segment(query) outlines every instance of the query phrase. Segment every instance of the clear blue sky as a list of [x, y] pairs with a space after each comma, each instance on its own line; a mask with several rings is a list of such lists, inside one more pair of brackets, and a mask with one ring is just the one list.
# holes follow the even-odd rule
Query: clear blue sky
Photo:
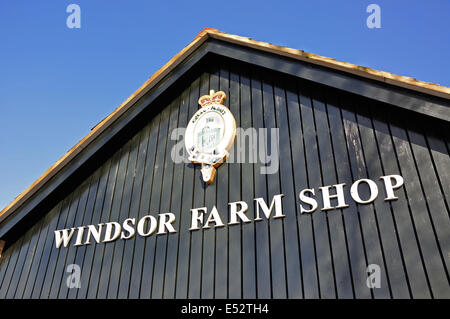
[[[100, 121], [119, 105], [157, 70], [191, 41], [205, 27], [215, 27], [221, 31], [306, 51], [369, 67], [444, 85], [450, 86], [450, 0], [409, 1], [403, 0], [281, 1], [156, 1], [50, 0], [44, 1], [0, 0], [0, 210], [8, 204], [83, 137]], [[81, 29], [69, 29], [66, 25], [66, 8], [71, 2], [81, 6]], [[381, 7], [381, 29], [369, 29], [366, 25], [366, 7], [373, 2]]]

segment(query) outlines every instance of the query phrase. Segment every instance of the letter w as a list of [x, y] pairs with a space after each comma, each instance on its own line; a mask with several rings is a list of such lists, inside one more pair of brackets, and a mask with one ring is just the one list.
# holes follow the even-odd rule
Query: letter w
[[76, 228], [71, 228], [69, 233], [69, 229], [58, 230], [54, 231], [55, 235], [55, 238], [56, 248], [60, 248], [60, 247], [63, 242], [63, 246], [66, 247], [67, 247], [73, 235]]

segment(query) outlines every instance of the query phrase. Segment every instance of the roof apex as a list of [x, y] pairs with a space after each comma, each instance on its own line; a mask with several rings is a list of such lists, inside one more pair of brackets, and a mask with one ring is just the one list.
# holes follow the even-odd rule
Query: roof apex
[[436, 84], [420, 81], [410, 77], [395, 75], [391, 73], [377, 70], [349, 63], [336, 60], [331, 58], [309, 53], [299, 50], [275, 45], [265, 42], [256, 41], [249, 38], [225, 33], [213, 28], [206, 27], [184, 48], [157, 71], [137, 90], [120, 105], [114, 111], [92, 128], [91, 132], [82, 139], [53, 165], [40, 177], [0, 212], [0, 223], [7, 217], [15, 211], [44, 185], [48, 181], [63, 168], [90, 143], [115, 121], [141, 97], [157, 84], [164, 77], [209, 38], [220, 40], [283, 56], [353, 74], [397, 86], [424, 93], [446, 99], [450, 99], [450, 88]]

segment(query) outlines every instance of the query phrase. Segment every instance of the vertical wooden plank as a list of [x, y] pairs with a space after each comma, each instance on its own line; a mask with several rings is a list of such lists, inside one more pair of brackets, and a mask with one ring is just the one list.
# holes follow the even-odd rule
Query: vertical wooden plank
[[[439, 184], [439, 180], [433, 166], [433, 161], [429, 151], [429, 147], [426, 142], [423, 131], [420, 127], [420, 123], [416, 122], [416, 126], [409, 126], [407, 129], [407, 134], [410, 142], [413, 155], [423, 193], [427, 203], [427, 206], [438, 246], [440, 251], [441, 258], [448, 278], [448, 272], [450, 268], [450, 259], [448, 255], [450, 251], [450, 239], [449, 232], [450, 226], [449, 211], [445, 204], [444, 195]], [[449, 285], [442, 296], [450, 297], [450, 288]]]
[[22, 278], [26, 278], [28, 274], [29, 267], [31, 263], [32, 259], [32, 255], [39, 236], [40, 227], [40, 223], [36, 222], [23, 236], [23, 241], [21, 245], [21, 250], [16, 267], [14, 271], [12, 280], [11, 281], [5, 298], [9, 299], [14, 298], [20, 281], [22, 281]]
[[[310, 189], [316, 189], [319, 195], [319, 187], [323, 185], [321, 167], [320, 163], [321, 157], [317, 137], [322, 134], [327, 133], [324, 127], [318, 127], [316, 121], [316, 112], [318, 116], [320, 125], [320, 118], [324, 111], [324, 104], [314, 99], [309, 94], [303, 98], [303, 91], [302, 96], [303, 101], [301, 110], [305, 135], [305, 149], [308, 174], [308, 184]], [[330, 241], [328, 230], [329, 227], [327, 214], [319, 210], [312, 214], [313, 238], [315, 246], [317, 277], [319, 285], [319, 297], [327, 299], [330, 298], [335, 298], [335, 282]], [[322, 196], [316, 196], [319, 207], [323, 207]]]
[[[165, 141], [162, 137], [166, 134], [162, 133], [165, 127], [163, 114], [168, 113], [164, 108], [164, 112], [157, 115], [158, 120], [152, 130], [149, 142], [151, 149], [152, 157], [146, 160], [151, 160], [146, 171], [149, 171], [149, 176], [144, 178], [144, 181], [148, 180], [150, 182], [143, 184], [147, 190], [141, 203], [141, 209], [145, 211], [145, 215], [151, 215], [157, 218], [161, 186], [161, 165], [164, 165], [161, 161], [161, 152], [164, 151]], [[146, 237], [143, 242], [142, 250], [138, 251], [140, 256], [138, 260], [142, 258], [140, 262], [142, 268], [139, 269], [140, 273], [136, 276], [132, 272], [132, 285], [135, 288], [130, 287], [130, 295], [134, 298], [140, 297], [148, 299], [151, 295], [151, 286], [153, 278], [153, 268], [154, 256], [155, 238], [156, 234], [154, 232], [150, 237]], [[133, 291], [137, 291], [140, 295], [135, 295]]]
[[[270, 205], [267, 193], [267, 183], [266, 174], [261, 170], [275, 164], [269, 161], [268, 150], [266, 149], [267, 139], [266, 132], [271, 129], [265, 127], [264, 122], [261, 75], [257, 70], [253, 69], [251, 76], [251, 84], [252, 118], [253, 126], [257, 131], [258, 140], [253, 143], [257, 143], [258, 157], [253, 167], [254, 185], [254, 198], [262, 198]], [[264, 299], [271, 298], [271, 279], [270, 244], [270, 236], [269, 221], [265, 220], [261, 222], [255, 222], [255, 243], [257, 290], [256, 297]], [[251, 205], [254, 207], [254, 203]]]
[[29, 276], [32, 265], [34, 260], [37, 247], [41, 234], [42, 229], [45, 228], [44, 218], [36, 223], [34, 227], [31, 231], [33, 233], [32, 237], [24, 264], [22, 272], [20, 276], [20, 279], [17, 284], [17, 288], [15, 289], [13, 297], [16, 299], [21, 298], [24, 292], [25, 287]]
[[0, 299], [10, 299], [14, 293], [15, 288], [21, 272], [25, 258], [29, 243], [29, 234], [24, 235], [12, 245], [14, 250], [17, 251], [17, 256], [13, 266], [11, 263], [8, 267], [8, 270], [5, 276], [3, 283], [0, 287]]
[[[397, 236], [398, 232], [391, 212], [388, 203], [384, 201], [383, 195], [380, 191], [378, 197], [374, 203], [375, 212], [378, 223], [381, 242], [383, 247], [386, 264], [387, 274], [389, 278], [392, 293], [392, 297], [396, 299], [401, 298], [401, 299], [410, 298], [410, 294], [404, 269], [403, 257], [399, 245], [399, 240]], [[362, 147], [364, 151], [364, 157], [367, 169], [368, 178], [374, 181], [379, 180], [379, 177], [384, 175], [379, 159], [377, 146], [375, 136], [372, 127], [372, 122], [369, 116], [367, 108], [361, 100], [358, 104], [358, 112], [356, 115], [361, 138]], [[379, 183], [381, 191], [382, 183]]]
[[[366, 268], [367, 266], [365, 249], [362, 237], [361, 227], [359, 219], [359, 214], [355, 202], [351, 200], [346, 203], [350, 206], [342, 210], [343, 223], [346, 235], [350, 262], [354, 297], [359, 299], [362, 298], [364, 299], [371, 298], [371, 291], [367, 288], [366, 281], [367, 277]], [[334, 103], [330, 101], [327, 103], [328, 119], [330, 127], [332, 144], [336, 166], [337, 180], [341, 183], [345, 183], [347, 188], [353, 183], [353, 178], [350, 165], [345, 134], [345, 130], [343, 124], [340, 101], [335, 97]]]
[[[165, 107], [163, 111], [160, 114], [161, 118], [159, 127], [158, 140], [155, 162], [153, 170], [153, 175], [151, 197], [148, 210], [148, 213], [158, 219], [161, 197], [163, 179], [164, 163], [166, 148], [166, 143], [167, 139], [169, 107]], [[154, 279], [153, 275], [155, 262], [156, 244], [156, 239], [157, 235], [154, 234], [146, 238], [144, 253], [144, 258], [143, 273], [141, 281], [141, 285], [140, 298], [146, 299], [151, 298], [152, 283]]]
[[32, 264], [24, 290], [23, 294], [21, 297], [26, 299], [30, 299], [32, 295], [35, 286], [39, 287], [39, 292], [43, 282], [50, 255], [53, 250], [52, 248], [54, 244], [53, 232], [56, 228], [61, 215], [61, 210], [62, 200], [50, 212], [46, 214], [42, 221], [44, 225], [41, 231], [38, 244], [36, 250], [36, 258], [34, 258]]
[[[331, 248], [331, 254], [337, 298], [353, 298], [352, 283], [346, 237], [342, 214], [346, 212], [338, 209], [336, 210], [316, 212], [321, 213], [326, 215], [329, 232], [329, 237]], [[335, 159], [331, 141], [331, 136], [334, 132], [331, 131], [328, 123], [328, 116], [327, 107], [324, 102], [324, 98], [315, 98], [313, 102], [315, 123], [317, 132], [317, 139], [322, 179], [322, 185], [331, 185], [338, 184]], [[334, 191], [329, 193], [334, 194]], [[318, 95], [316, 91], [315, 96]]]
[[[378, 230], [378, 225], [372, 204], [362, 205], [356, 205], [359, 213], [364, 243], [366, 250], [368, 264], [375, 264], [379, 266], [381, 270], [381, 274], [385, 274], [381, 278], [381, 288], [371, 289], [375, 298], [390, 298], [391, 296], [389, 283], [385, 266], [385, 262], [383, 254], [383, 249], [380, 240]], [[347, 145], [352, 173], [353, 181], [359, 180], [367, 177], [366, 165], [364, 159], [363, 149], [362, 148], [355, 114], [352, 108], [354, 101], [347, 100], [346, 104], [349, 109], [342, 109], [343, 118], [347, 141]], [[359, 193], [362, 198], [370, 198], [368, 187], [359, 187]]]
[[61, 254], [61, 258], [65, 257], [66, 250], [62, 247], [57, 249], [55, 243], [54, 230], [65, 229], [69, 225], [73, 223], [74, 212], [78, 203], [79, 189], [71, 193], [64, 201], [62, 205], [61, 214], [60, 218], [58, 222], [57, 228], [53, 230], [49, 229], [49, 237], [52, 243], [51, 248], [51, 252], [50, 259], [47, 265], [47, 268], [42, 270], [45, 274], [45, 278], [42, 283], [42, 287], [36, 286], [35, 284], [35, 290], [33, 291], [32, 298], [49, 298], [51, 291], [54, 276], [58, 266], [58, 262]]
[[[318, 210], [313, 215], [314, 240], [315, 244], [317, 268], [319, 284], [319, 296], [324, 299], [335, 298], [335, 282], [330, 241], [328, 218], [328, 213]], [[314, 133], [305, 140], [305, 149], [308, 159], [307, 166], [309, 177], [309, 187], [319, 191], [319, 186], [326, 185], [322, 179], [322, 166], [329, 165], [330, 159], [324, 156], [329, 155], [321, 153], [318, 143], [319, 137], [326, 133], [326, 128], [322, 126], [322, 120], [324, 116], [324, 104], [311, 96], [309, 100], [311, 101], [310, 109], [304, 108], [312, 114], [301, 113], [309, 119], [306, 123], [310, 123], [310, 126], [305, 127], [306, 132], [310, 130]], [[322, 196], [316, 196], [320, 208], [323, 207]]]
[[[184, 211], [182, 209], [182, 200], [184, 192], [188, 190], [183, 188], [184, 184], [184, 177], [186, 163], [184, 161], [187, 160], [184, 144], [184, 139], [177, 135], [173, 131], [169, 133], [174, 144], [177, 143], [181, 143], [181, 147], [184, 157], [182, 162], [174, 162], [172, 195], [170, 207], [173, 214], [175, 214], [176, 219], [174, 225], [177, 233], [169, 235], [167, 247], [167, 257], [164, 278], [164, 298], [176, 298], [177, 271], [179, 242], [181, 235], [180, 233], [184, 231], [181, 226], [187, 220], [189, 220], [189, 214], [188, 210]], [[185, 129], [189, 113], [189, 95], [190, 89], [188, 86], [182, 93], [180, 99], [177, 126], [178, 129]], [[189, 228], [186, 225], [184, 227]]]
[[[296, 206], [296, 195], [294, 190], [293, 167], [291, 141], [294, 137], [290, 135], [290, 128], [288, 108], [294, 107], [298, 109], [296, 89], [292, 87], [287, 94], [285, 88], [287, 83], [280, 79], [274, 87], [275, 106], [277, 125], [279, 129], [280, 179], [281, 188], [280, 193], [284, 194], [286, 198], [283, 203], [283, 213], [285, 214], [284, 223], [284, 240], [285, 248], [286, 270], [287, 298], [302, 298], [302, 288], [300, 258], [298, 224]], [[267, 200], [271, 201], [271, 197]]]
[[10, 284], [13, 279], [13, 275], [19, 261], [20, 264], [21, 247], [25, 237], [21, 237], [7, 250], [11, 250], [10, 256], [8, 258], [9, 260], [5, 274], [0, 286], [0, 299], [5, 299], [8, 289]]
[[[331, 255], [334, 274], [334, 280], [336, 287], [336, 298], [353, 298], [352, 280], [350, 271], [349, 254], [347, 247], [347, 242], [343, 220], [343, 215], [346, 211], [338, 210], [315, 212], [326, 214], [329, 235]], [[331, 137], [334, 132], [331, 131], [328, 122], [328, 111], [323, 99], [315, 98], [313, 103], [314, 111], [314, 116], [317, 133], [317, 140], [322, 179], [322, 185], [332, 185], [340, 183], [337, 178], [336, 167], [334, 152], [331, 141]]]
[[[180, 229], [177, 255], [178, 253], [176, 288], [175, 294], [176, 298], [184, 299], [188, 297], [189, 285], [190, 248], [191, 250], [190, 241], [191, 232], [189, 230], [191, 217], [190, 209], [194, 207], [192, 205], [194, 190], [194, 176], [195, 168], [193, 164], [185, 164], [183, 179], [183, 188], [181, 212], [184, 214], [180, 222]], [[200, 78], [196, 78], [192, 83], [190, 87], [188, 111], [186, 122], [191, 118], [198, 108]]]
[[[272, 297], [276, 299], [282, 299], [287, 298], [286, 266], [285, 261], [284, 225], [284, 217], [277, 219], [270, 219], [269, 223], [270, 229], [271, 272], [272, 286]], [[270, 74], [264, 74], [262, 83], [263, 95], [263, 105], [264, 123], [266, 128], [279, 128], [277, 122], [275, 108], [274, 90]], [[279, 169], [276, 173], [267, 175], [267, 200], [273, 199], [273, 196], [281, 193], [280, 178]], [[265, 147], [268, 154], [280, 154], [281, 161], [281, 153], [279, 149], [278, 137], [272, 134], [268, 134]], [[272, 146], [273, 139], [275, 139], [275, 150]]]
[[[228, 276], [228, 298], [242, 298], [242, 271], [241, 234], [241, 225], [233, 225], [228, 227], [229, 231], [229, 235]], [[241, 164], [237, 162], [237, 142], [233, 146], [230, 150], [230, 158], [234, 159], [229, 165], [229, 202], [241, 201]], [[235, 118], [237, 128], [241, 127], [241, 121], [240, 112], [241, 108], [240, 103], [240, 78], [239, 74], [234, 66], [230, 66], [230, 88], [229, 97], [230, 109]]]
[[[119, 217], [123, 191], [124, 191], [127, 168], [131, 151], [131, 143], [127, 142], [122, 148], [115, 185], [112, 202], [110, 216], [108, 222], [119, 222]], [[108, 288], [112, 281], [111, 279], [116, 280], [116, 278], [111, 278], [115, 248], [115, 242], [103, 243], [104, 247], [103, 258], [98, 289], [97, 294], [97, 298], [104, 299], [108, 297]], [[112, 285], [116, 285], [115, 281]]]
[[[66, 298], [67, 294], [67, 286], [66, 279], [68, 275], [66, 271], [68, 265], [72, 263], [75, 256], [76, 249], [73, 245], [76, 238], [76, 230], [68, 246], [59, 248], [63, 253], [59, 255], [55, 273], [53, 278], [52, 287], [50, 293], [49, 298], [53, 299], [58, 298]], [[72, 205], [69, 211], [68, 222], [65, 228], [69, 228], [81, 226], [87, 201], [90, 182], [90, 177], [79, 186], [79, 193], [77, 193], [77, 199], [78, 203], [76, 205]]]
[[[257, 134], [253, 127], [252, 118], [252, 107], [250, 78], [248, 68], [241, 68], [240, 89], [240, 103], [241, 107], [240, 122], [241, 132], [246, 135], [241, 137], [242, 144], [240, 152], [242, 156], [241, 173], [242, 188], [241, 193], [242, 195], [241, 200], [245, 202], [250, 206], [246, 214], [251, 221], [255, 220], [255, 214], [252, 208], [252, 204], [254, 196], [254, 178], [253, 174], [255, 158], [252, 157], [257, 154], [254, 150], [257, 145]], [[242, 223], [242, 279], [243, 298], [256, 298], [256, 279], [255, 234], [255, 224], [252, 222], [247, 223]]]
[[[159, 212], [162, 213], [172, 212], [171, 207], [171, 199], [173, 194], [173, 190], [174, 174], [173, 176], [174, 163], [171, 157], [171, 151], [174, 144], [173, 140], [170, 137], [173, 130], [177, 128], [178, 122], [178, 116], [179, 110], [180, 98], [178, 95], [171, 103], [168, 107], [168, 129], [166, 132], [166, 139], [163, 176], [161, 195], [161, 201], [159, 207]], [[156, 237], [156, 247], [155, 256], [151, 297], [154, 299], [160, 299], [163, 297], [164, 285], [164, 278], [167, 253], [172, 253], [167, 251], [168, 237], [176, 234], [167, 233]]]
[[[202, 264], [201, 298], [210, 299], [214, 297], [214, 280], [215, 270], [214, 266], [215, 252], [215, 234], [216, 230], [212, 223], [211, 228], [203, 230]], [[216, 204], [217, 176], [215, 176], [214, 181], [205, 187], [205, 206], [208, 210], [209, 213]], [[210, 69], [209, 90], [219, 91], [219, 84], [218, 69], [216, 65], [213, 65]], [[219, 214], [223, 214], [223, 212], [219, 212]]]
[[[291, 144], [294, 188], [294, 197], [298, 202], [298, 196], [302, 190], [308, 188], [308, 181], [305, 150], [305, 142], [301, 112], [301, 106], [298, 85], [294, 88], [292, 83], [287, 90], [287, 109], [289, 121], [289, 130]], [[299, 251], [301, 275], [301, 292], [303, 298], [309, 298], [317, 292], [317, 287], [315, 271], [315, 257], [313, 235], [312, 216], [309, 214], [301, 214], [297, 205], [297, 224], [299, 235]], [[309, 274], [305, 276], [305, 270]], [[312, 273], [313, 277], [307, 277], [311, 275]]]
[[446, 209], [449, 213], [450, 199], [450, 155], [448, 150], [446, 146], [446, 142], [441, 136], [441, 130], [444, 131], [448, 130], [448, 125], [446, 128], [442, 128], [441, 125], [431, 125], [434, 123], [429, 123], [431, 124], [426, 126], [426, 139], [429, 146], [431, 156], [433, 160], [438, 178], [441, 188], [441, 192], [443, 193], [446, 205]]
[[[119, 167], [120, 160], [123, 154], [123, 149], [120, 149], [113, 155], [108, 176], [104, 200], [102, 207], [101, 222], [104, 223], [111, 221], [111, 214], [113, 199]], [[106, 246], [107, 245], [103, 243], [95, 246], [95, 253], [91, 270], [91, 274], [89, 282], [89, 287], [87, 293], [87, 298], [91, 299], [96, 298], [102, 273], [102, 265]]]
[[401, 168], [402, 175], [405, 181], [405, 188], [409, 204], [413, 217], [417, 235], [419, 240], [428, 277], [432, 293], [432, 297], [437, 298], [441, 296], [448, 296], [448, 282], [443, 281], [442, 278], [446, 278], [446, 272], [442, 262], [438, 246], [433, 231], [432, 222], [430, 218], [423, 193], [421, 187], [420, 179], [415, 166], [412, 150], [408, 140], [408, 136], [398, 115], [390, 115], [388, 119], [397, 157]]
[[[228, 293], [228, 227], [220, 227], [215, 230], [216, 235], [215, 248], [215, 290], [214, 297], [222, 299], [227, 297]], [[227, 220], [228, 210], [228, 193], [229, 171], [230, 163], [228, 162], [219, 167], [216, 173], [217, 193], [217, 197], [216, 199], [218, 212], [223, 220]], [[222, 62], [220, 66], [220, 83], [219, 81], [220, 90], [225, 92], [227, 96], [224, 105], [230, 108], [229, 77], [229, 72], [225, 62]]]
[[[189, 298], [201, 298], [201, 289], [202, 285], [201, 281], [202, 277], [202, 257], [203, 251], [202, 247], [204, 229], [199, 229], [201, 230], [192, 231], [190, 245], [191, 245], [190, 254], [189, 277]], [[205, 189], [207, 186], [203, 181], [200, 169], [200, 165], [196, 165], [194, 175], [194, 185], [193, 204], [192, 208], [204, 207], [205, 201]], [[199, 92], [197, 97], [197, 101], [200, 96], [207, 94], [209, 94], [209, 73], [205, 72], [201, 75]], [[195, 94], [193, 91], [191, 94]]]
[[[329, 230], [329, 237], [331, 248], [335, 284], [336, 286], [336, 298], [353, 298], [352, 280], [350, 270], [349, 254], [347, 246], [347, 241], [343, 218], [344, 210], [334, 210], [326, 213]], [[323, 99], [314, 102], [314, 113], [317, 132], [317, 138], [321, 167], [322, 181], [323, 185], [332, 185], [338, 183], [335, 158], [331, 140], [331, 136], [333, 132], [331, 132], [328, 120], [328, 111]]]
[[[129, 143], [130, 147], [125, 179], [122, 193], [118, 194], [120, 197], [120, 204], [117, 209], [119, 210], [119, 215], [117, 219], [111, 220], [122, 224], [122, 222], [130, 216], [130, 207], [133, 184], [136, 174], [135, 170], [138, 150], [140, 134], [136, 134]], [[118, 295], [120, 276], [123, 262], [124, 248], [127, 241], [120, 239], [110, 245], [114, 245], [113, 250], [114, 251], [112, 260], [107, 297], [109, 299], [116, 299]], [[129, 261], [125, 261], [127, 264]]]
[[[319, 243], [326, 243], [322, 240], [328, 240], [328, 235], [323, 234], [324, 220], [325, 216], [319, 215], [320, 211], [310, 215], [301, 215], [299, 228], [302, 258], [302, 264], [304, 292], [304, 298], [320, 298], [320, 289], [319, 280], [320, 270], [317, 263], [318, 255], [315, 239], [318, 235], [323, 235], [326, 237], [319, 239]], [[303, 140], [304, 146], [305, 160], [307, 187], [304, 188], [315, 189], [319, 186], [320, 180], [320, 172], [317, 166], [319, 162], [317, 149], [316, 134], [314, 123], [313, 108], [310, 96], [306, 88], [300, 87], [299, 97], [300, 105], [300, 114], [303, 133]], [[320, 246], [324, 251], [319, 251], [320, 254], [328, 255], [330, 249], [325, 245]], [[327, 264], [322, 262], [325, 271], [329, 271]], [[317, 199], [320, 207], [320, 196], [316, 196]], [[330, 276], [329, 272], [326, 276]]]
[[4, 250], [2, 258], [0, 258], [0, 289], [1, 289], [9, 263], [12, 250], [10, 249], [9, 249], [5, 251]]
[[[399, 199], [394, 201], [390, 201], [390, 205], [392, 210], [397, 229], [401, 247], [403, 254], [406, 271], [412, 296], [412, 298], [430, 298], [430, 292], [425, 269], [423, 264], [420, 247], [415, 232], [415, 227], [408, 204], [407, 197], [405, 191], [405, 185], [394, 192]], [[370, 107], [370, 110], [373, 121], [373, 125], [382, 165], [385, 175], [390, 175], [395, 174], [402, 175], [402, 170], [399, 166], [396, 156], [394, 146], [389, 129], [384, 109], [375, 105]]]
[[[142, 193], [142, 188], [145, 171], [145, 167], [149, 140], [150, 124], [148, 124], [142, 130], [140, 134], [136, 167], [134, 173], [135, 174], [132, 189], [131, 199], [128, 218], [135, 218], [135, 224], [137, 224], [140, 216], [144, 216], [144, 212], [139, 211]], [[133, 258], [138, 235], [135, 235], [134, 237], [126, 241], [124, 246], [123, 259], [120, 274], [120, 281], [119, 285], [118, 298], [127, 298], [129, 293], [131, 273], [134, 262]]]
[[[94, 261], [102, 258], [102, 255], [98, 252], [102, 250], [103, 244], [97, 244], [94, 240], [91, 244], [86, 246], [82, 267], [81, 278], [81, 288], [77, 289], [77, 298], [84, 299], [87, 297], [89, 287], [95, 279], [92, 275], [94, 267]], [[109, 159], [101, 168], [95, 199], [95, 203], [93, 209], [91, 221], [91, 225], [97, 225], [101, 223], [102, 211], [104, 203], [107, 186], [108, 178], [110, 171], [112, 159]]]
[[[305, 142], [301, 112], [301, 108], [298, 85], [294, 83], [288, 84], [286, 92], [287, 106], [287, 113], [289, 124], [290, 145], [292, 157], [292, 179], [294, 183], [294, 192], [293, 197], [298, 203], [298, 196], [303, 189], [308, 188], [308, 181], [306, 160], [305, 151]], [[299, 289], [297, 298], [310, 298], [312, 293], [317, 290], [316, 278], [305, 278], [303, 267], [308, 273], [315, 272], [315, 263], [313, 235], [312, 216], [309, 214], [300, 214], [300, 207], [296, 205], [297, 219], [296, 223], [298, 235], [300, 265], [299, 263], [301, 285]], [[283, 153], [280, 149], [280, 159]]]
[[[93, 203], [97, 190], [95, 185], [94, 174], [92, 174], [83, 184], [83, 188], [82, 193], [76, 214], [74, 224], [70, 227], [76, 227], [88, 225], [86, 218], [86, 210], [90, 208], [91, 203]], [[81, 266], [80, 260], [76, 260], [77, 254], [81, 247], [77, 247], [73, 246], [76, 239], [77, 232], [76, 230], [71, 240], [70, 246], [66, 248], [68, 251], [67, 257], [64, 263], [64, 267], [58, 293], [57, 298], [62, 299], [67, 299], [70, 290], [75, 296], [78, 288], [73, 288], [69, 289], [67, 285], [67, 278], [69, 275], [66, 271], [68, 265], [72, 264], [76, 264], [77, 266]], [[87, 213], [90, 214], [90, 211]]]
[[[139, 219], [144, 216], [149, 215], [150, 199], [152, 192], [153, 171], [155, 166], [156, 155], [156, 151], [158, 144], [158, 139], [160, 115], [156, 115], [150, 123], [150, 132], [145, 165], [141, 194], [141, 198], [139, 206]], [[144, 260], [144, 256], [147, 238], [138, 235], [135, 239], [135, 248], [133, 256], [133, 263], [132, 267], [129, 291], [129, 298], [139, 299], [141, 288], [142, 277], [151, 275], [151, 274], [143, 272]]]
[[[81, 224], [77, 224], [74, 226], [84, 226], [91, 225], [93, 211], [97, 194], [98, 185], [100, 177], [101, 168], [99, 168], [91, 175], [91, 184], [89, 188], [89, 192], [85, 210], [84, 211], [84, 215]], [[74, 264], [79, 266], [81, 270], [81, 277], [84, 272], [90, 272], [91, 268], [83, 268], [83, 264], [85, 253], [87, 246], [83, 245], [76, 248], [75, 258], [73, 262]], [[72, 288], [67, 291], [67, 298], [74, 299], [78, 295], [79, 288]], [[80, 276], [80, 286], [88, 286], [88, 281], [82, 281]], [[61, 287], [60, 295], [62, 295], [63, 287]], [[69, 264], [69, 261], [66, 263]]]

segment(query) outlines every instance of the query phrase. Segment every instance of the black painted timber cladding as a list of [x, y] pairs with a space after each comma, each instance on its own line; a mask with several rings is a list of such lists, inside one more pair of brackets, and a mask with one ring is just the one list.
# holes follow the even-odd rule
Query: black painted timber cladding
[[[449, 212], [450, 194], [450, 138], [448, 123], [349, 93], [232, 60], [222, 58], [211, 61], [181, 84], [159, 113], [145, 120], [142, 127], [124, 143], [119, 143], [112, 155], [105, 158], [69, 194], [64, 196], [5, 251], [0, 261], [0, 298], [449, 298], [450, 228]], [[209, 186], [202, 182], [199, 165], [173, 163], [170, 153], [176, 141], [171, 138], [174, 128], [185, 126], [198, 107], [197, 99], [211, 89], [226, 91], [227, 97], [225, 103], [235, 116], [238, 128], [280, 128], [280, 167], [276, 174], [260, 175], [261, 163], [227, 163], [219, 167], [214, 182]], [[55, 249], [54, 230], [113, 221], [121, 222], [128, 217], [139, 217], [172, 211], [176, 216], [176, 233], [75, 247]], [[269, 203], [273, 195], [284, 193], [283, 208], [286, 217], [223, 227], [190, 231], [190, 208], [216, 206], [224, 221], [228, 221], [228, 202], [243, 201], [249, 203], [248, 218], [254, 219], [253, 198], [262, 197]], [[305, 188], [316, 188], [346, 182], [347, 208], [300, 215], [298, 193]], [[373, 205], [357, 205], [348, 195], [349, 186], [360, 178], [371, 178], [380, 186], [380, 193]], [[394, 192], [400, 200], [385, 202], [379, 176], [398, 173], [404, 177], [405, 185]], [[67, 289], [68, 264], [80, 264], [82, 272], [81, 289]], [[381, 288], [369, 289], [366, 285], [368, 264], [378, 264], [381, 268]], [[321, 196], [315, 196], [321, 208]]]

